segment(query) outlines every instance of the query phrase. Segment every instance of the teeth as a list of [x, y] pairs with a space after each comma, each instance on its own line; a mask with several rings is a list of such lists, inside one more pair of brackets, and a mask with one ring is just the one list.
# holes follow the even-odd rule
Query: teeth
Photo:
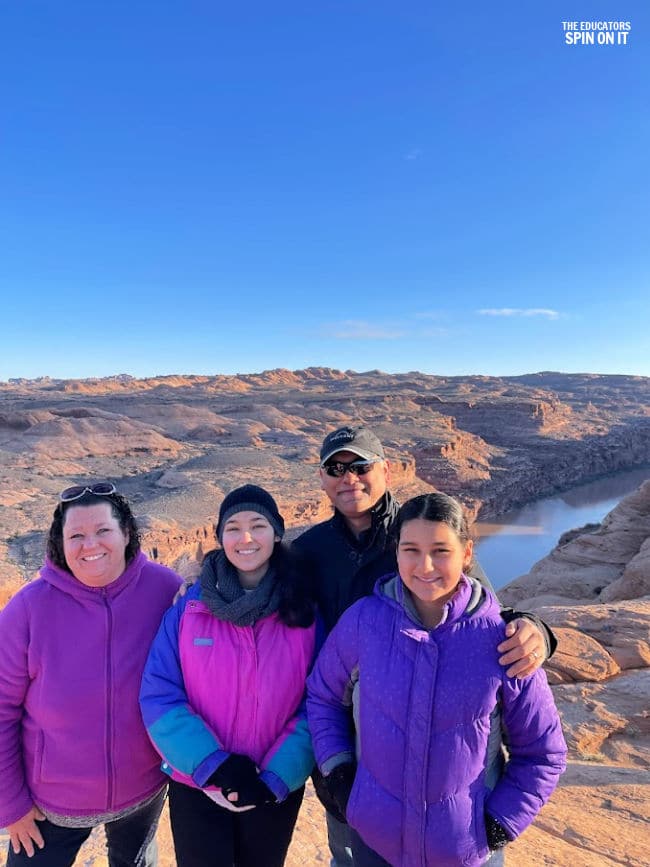
[[85, 562], [95, 561], [99, 559], [105, 555], [102, 554], [96, 554], [98, 555], [87, 556], [83, 558]]
[[256, 549], [241, 549], [237, 551], [238, 554], [243, 555], [248, 555], [256, 553]]

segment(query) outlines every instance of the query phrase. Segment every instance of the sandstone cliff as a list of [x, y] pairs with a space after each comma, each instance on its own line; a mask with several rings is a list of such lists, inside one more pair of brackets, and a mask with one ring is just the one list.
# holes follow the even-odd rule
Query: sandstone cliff
[[553, 627], [559, 640], [559, 649], [546, 668], [562, 718], [570, 751], [570, 764], [555, 795], [531, 830], [508, 849], [508, 865], [579, 865], [585, 867], [620, 864], [640, 866], [650, 863], [650, 606], [650, 480], [623, 500], [598, 527], [566, 534], [560, 545], [529, 572], [499, 592], [505, 602], [534, 610]]

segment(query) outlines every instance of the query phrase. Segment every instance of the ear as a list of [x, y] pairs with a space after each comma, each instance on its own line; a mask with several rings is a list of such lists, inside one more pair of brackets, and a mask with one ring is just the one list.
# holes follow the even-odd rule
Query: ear
[[466, 542], [463, 560], [463, 569], [465, 569], [471, 564], [473, 553], [473, 546], [474, 542], [471, 539]]
[[391, 470], [390, 461], [386, 459], [384, 462], [384, 470], [386, 482], [386, 486], [389, 487], [391, 479]]
[[321, 466], [319, 469], [320, 488], [325, 491], [325, 480], [327, 476], [327, 475]]

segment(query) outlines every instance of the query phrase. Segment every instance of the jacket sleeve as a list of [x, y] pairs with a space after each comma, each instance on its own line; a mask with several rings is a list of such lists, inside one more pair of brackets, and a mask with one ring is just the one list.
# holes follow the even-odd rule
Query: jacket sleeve
[[223, 750], [215, 735], [199, 715], [195, 713], [189, 704], [182, 672], [179, 651], [179, 633], [182, 616], [188, 601], [189, 592], [166, 612], [152, 646], [144, 670], [140, 694], [140, 705], [145, 727], [154, 746], [163, 758], [163, 770], [171, 774], [170, 768], [191, 777], [199, 787], [203, 787], [213, 772], [224, 762], [230, 753]]
[[0, 655], [0, 781], [0, 827], [5, 827], [23, 817], [34, 806], [25, 776], [22, 751], [21, 733], [24, 702], [30, 683], [28, 659], [29, 635], [29, 625], [26, 607], [22, 595], [18, 594], [0, 612], [0, 634], [2, 642], [2, 651]]
[[[262, 760], [260, 776], [274, 793], [279, 802], [284, 800], [291, 791], [295, 791], [303, 785], [313, 770], [315, 763], [311, 735], [307, 726], [306, 691], [303, 699], [294, 716], [289, 720], [281, 733]], [[312, 668], [324, 640], [324, 629], [322, 620], [317, 614], [314, 626], [314, 650], [311, 666]]]
[[538, 628], [544, 639], [546, 647], [546, 659], [550, 659], [557, 647], [557, 639], [549, 626], [538, 616], [529, 612], [520, 612], [511, 608], [502, 608], [501, 613], [502, 619], [507, 623], [519, 618], [527, 619]]
[[345, 612], [327, 639], [319, 655], [313, 670], [307, 681], [307, 713], [317, 765], [325, 776], [339, 764], [355, 760], [355, 746], [352, 710], [352, 695], [354, 684], [358, 677], [359, 637], [359, 618], [364, 600], [354, 605]]
[[278, 801], [283, 801], [291, 791], [299, 789], [306, 781], [314, 768], [314, 757], [310, 733], [307, 725], [306, 702], [304, 698], [295, 715], [290, 719], [277, 739], [262, 760], [260, 776], [275, 795]]
[[[538, 616], [528, 612], [519, 612], [511, 608], [507, 608], [501, 607], [501, 613], [502, 619], [507, 623], [519, 618], [527, 619], [535, 625], [541, 633], [546, 645], [546, 659], [550, 659], [557, 647], [557, 640], [554, 634], [548, 625]], [[498, 601], [498, 595], [478, 561], [474, 559], [469, 574], [480, 582], [485, 587], [490, 590]]]
[[504, 677], [502, 683], [502, 722], [504, 738], [509, 756], [499, 781], [486, 800], [485, 810], [502, 825], [512, 839], [516, 838], [533, 820], [541, 808], [549, 799], [557, 784], [560, 775], [565, 770], [567, 750], [558, 713], [544, 672], [540, 670], [525, 680]]

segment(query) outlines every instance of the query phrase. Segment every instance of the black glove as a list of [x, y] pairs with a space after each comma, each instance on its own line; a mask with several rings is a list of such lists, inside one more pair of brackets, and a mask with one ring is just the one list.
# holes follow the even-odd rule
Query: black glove
[[238, 799], [230, 802], [235, 806], [240, 807], [253, 805], [254, 806], [261, 806], [278, 802], [276, 796], [262, 779], [258, 775], [252, 783], [247, 782], [239, 785], [234, 789], [238, 795]]
[[353, 785], [356, 773], [356, 764], [348, 761], [337, 766], [326, 776], [322, 779], [329, 794], [336, 805], [341, 815], [345, 818], [348, 802]]
[[487, 813], [485, 813], [485, 823], [487, 840], [490, 850], [495, 851], [502, 848], [510, 842], [510, 838], [501, 824], [495, 819]]
[[338, 822], [346, 824], [346, 815], [342, 815], [325, 782], [325, 778], [316, 767], [312, 774], [312, 780], [316, 794], [320, 802], [330, 816], [331, 814]]
[[254, 785], [258, 777], [257, 767], [249, 757], [239, 754], [231, 753], [212, 775], [207, 780], [206, 784], [220, 788], [226, 797], [229, 791], [239, 791], [240, 787]]
[[220, 788], [224, 796], [230, 801], [229, 795], [235, 791], [238, 795], [238, 799], [230, 802], [238, 807], [253, 805], [257, 806], [276, 802], [276, 798], [269, 788], [260, 778], [255, 763], [247, 756], [232, 753], [228, 757], [210, 777], [205, 785], [212, 785]]

